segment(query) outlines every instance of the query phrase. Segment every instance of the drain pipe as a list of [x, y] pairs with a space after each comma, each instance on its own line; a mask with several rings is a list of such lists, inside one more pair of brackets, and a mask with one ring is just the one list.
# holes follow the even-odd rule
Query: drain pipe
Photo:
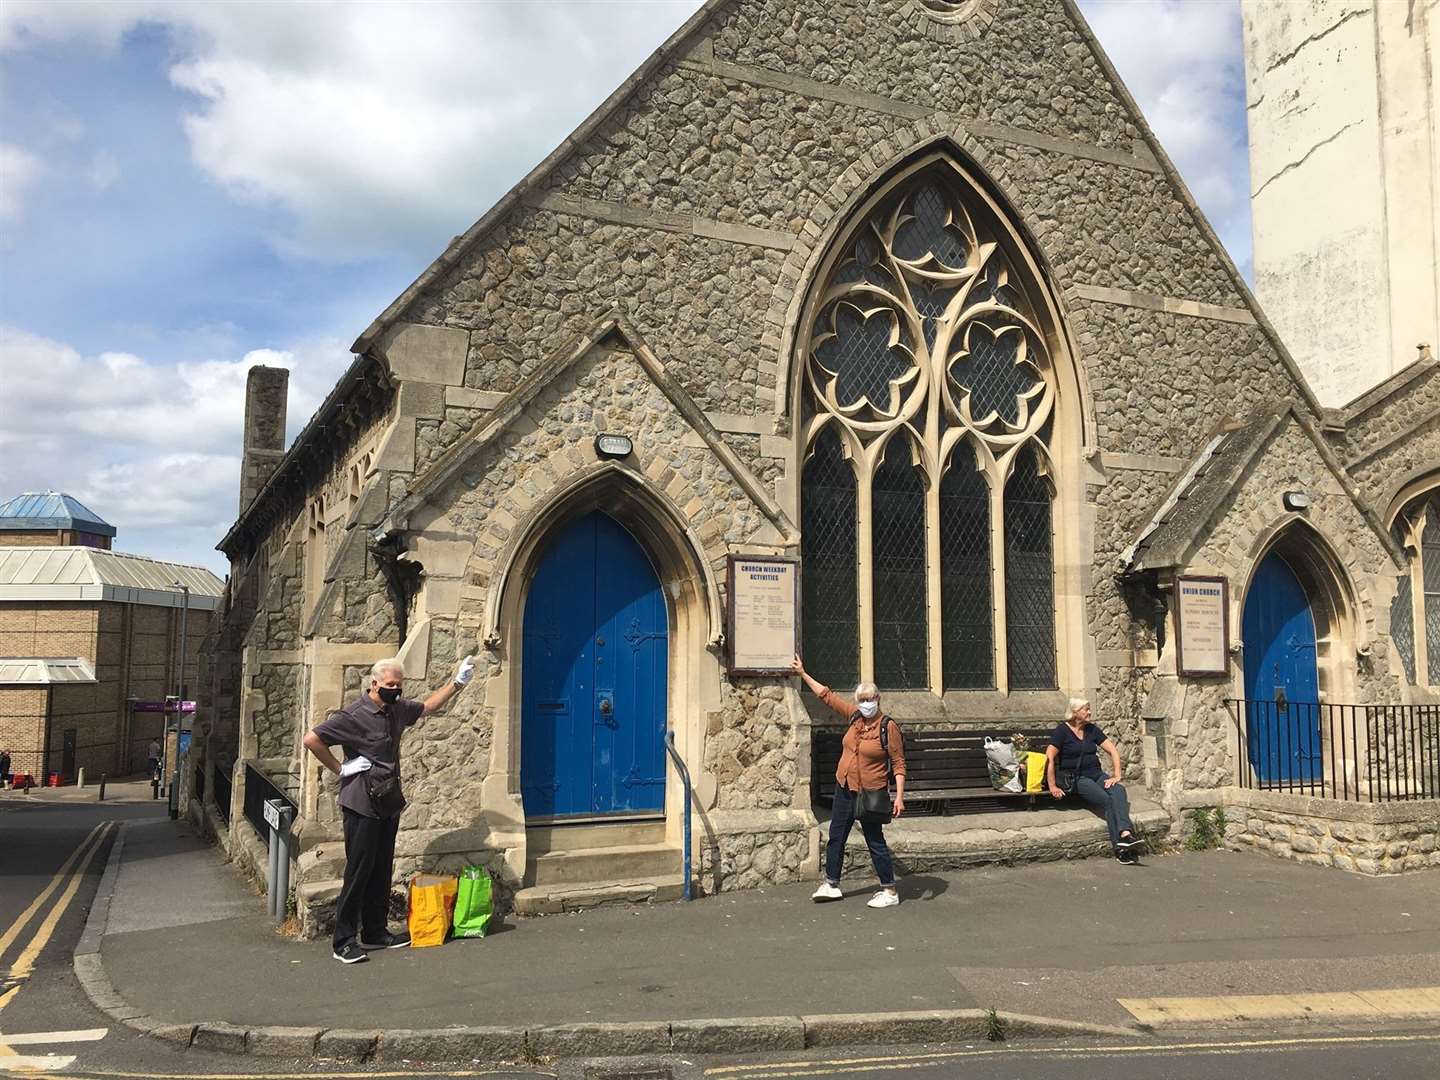
[[688, 901], [693, 900], [691, 864], [692, 808], [692, 788], [690, 774], [675, 746], [673, 730], [667, 730], [665, 736], [665, 747], [681, 778], [683, 786], [684, 807], [683, 830], [683, 900]]

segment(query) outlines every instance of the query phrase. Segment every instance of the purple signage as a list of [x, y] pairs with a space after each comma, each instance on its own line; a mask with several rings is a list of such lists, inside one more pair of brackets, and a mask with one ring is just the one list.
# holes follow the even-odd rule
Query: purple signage
[[133, 712], [148, 713], [161, 713], [166, 712], [195, 713], [197, 704], [193, 701], [183, 701], [176, 703], [135, 701], [131, 703]]

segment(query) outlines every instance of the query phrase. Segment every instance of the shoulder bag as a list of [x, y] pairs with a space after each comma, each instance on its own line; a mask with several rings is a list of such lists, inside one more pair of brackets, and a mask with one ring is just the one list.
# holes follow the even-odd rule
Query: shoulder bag
[[387, 733], [389, 737], [389, 755], [394, 763], [395, 772], [381, 779], [376, 779], [366, 776], [366, 788], [374, 811], [380, 818], [391, 818], [399, 815], [407, 804], [402, 792], [400, 778], [398, 774], [398, 756], [395, 745], [393, 721], [387, 716]]
[[889, 824], [893, 818], [893, 802], [890, 792], [890, 783], [893, 779], [893, 768], [890, 761], [888, 731], [891, 721], [887, 716], [881, 716], [880, 741], [886, 758], [887, 774], [887, 785], [879, 789], [863, 789], [859, 794], [859, 820], [863, 823]]

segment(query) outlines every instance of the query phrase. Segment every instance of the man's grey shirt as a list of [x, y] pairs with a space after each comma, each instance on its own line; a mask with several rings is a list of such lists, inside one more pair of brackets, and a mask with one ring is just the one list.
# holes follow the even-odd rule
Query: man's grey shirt
[[403, 698], [390, 705], [377, 705], [368, 694], [362, 694], [347, 707], [333, 712], [312, 730], [329, 746], [343, 745], [345, 752], [345, 762], [362, 755], [372, 762], [372, 769], [340, 778], [339, 806], [370, 818], [378, 818], [369, 796], [367, 784], [400, 774], [399, 751], [401, 733], [425, 714], [422, 702]]

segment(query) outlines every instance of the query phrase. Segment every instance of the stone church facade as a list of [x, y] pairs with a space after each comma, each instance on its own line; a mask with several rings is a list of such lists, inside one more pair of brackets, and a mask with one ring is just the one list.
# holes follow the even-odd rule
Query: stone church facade
[[[299, 907], [313, 920], [339, 884], [339, 835], [332, 789], [298, 745], [303, 732], [356, 692], [371, 660], [398, 652], [415, 683], [436, 684], [469, 652], [480, 665], [470, 691], [405, 736], [407, 795], [397, 874], [483, 861], [520, 911], [674, 891], [684, 802], [660, 741], [667, 730], [694, 780], [695, 864], [706, 891], [815, 877], [819, 835], [811, 794], [811, 731], [829, 721], [793, 679], [730, 676], [724, 643], [727, 556], [773, 554], [802, 560], [804, 653], [814, 674], [839, 686], [875, 679], [890, 711], [910, 727], [1031, 727], [1055, 722], [1068, 695], [1085, 695], [1122, 750], [1128, 778], [1178, 819], [1193, 806], [1235, 805], [1235, 842], [1311, 855], [1265, 832], [1327, 817], [1303, 799], [1237, 788], [1244, 737], [1231, 700], [1247, 697], [1243, 648], [1233, 648], [1223, 676], [1182, 676], [1175, 661], [1174, 579], [1181, 574], [1224, 574], [1236, 643], [1253, 574], [1270, 555], [1284, 556], [1314, 608], [1316, 682], [1323, 701], [1402, 704], [1422, 696], [1392, 638], [1392, 609], [1411, 562], [1382, 516], [1395, 468], [1440, 468], [1440, 447], [1403, 433], [1436, 407], [1430, 366], [1344, 412], [1321, 408], [1070, 0], [711, 0], [547, 159], [445, 252], [355, 341], [353, 365], [292, 447], [282, 454], [284, 372], [253, 371], [241, 515], [221, 545], [233, 562], [224, 625], [210, 640], [208, 767], [231, 777], [233, 814], [202, 808], [235, 854], [260, 866], [259, 840], [240, 815], [247, 775], [263, 775], [297, 803]], [[1363, 821], [1359, 840], [1328, 861], [1382, 858], [1387, 844]], [[638, 736], [608, 711], [609, 693], [649, 704]], [[633, 548], [642, 553], [633, 596], [602, 608]], [[599, 434], [627, 435], [634, 449], [616, 458], [596, 449]]]

